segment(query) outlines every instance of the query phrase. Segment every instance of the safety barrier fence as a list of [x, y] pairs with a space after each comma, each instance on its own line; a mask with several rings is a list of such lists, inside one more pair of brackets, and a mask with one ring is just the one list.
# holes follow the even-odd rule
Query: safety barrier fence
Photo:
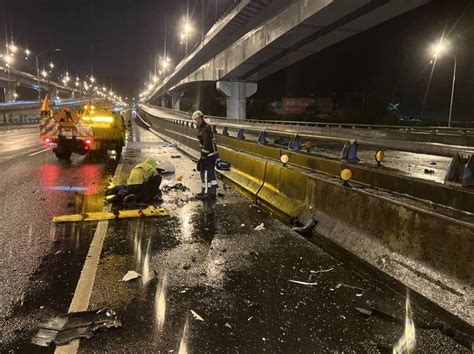
[[[385, 149], [435, 155], [439, 156], [452, 157], [457, 153], [466, 155], [474, 153], [474, 134], [471, 135], [471, 131], [465, 130], [466, 134], [460, 135], [443, 135], [421, 134], [395, 130], [382, 129], [367, 129], [363, 130], [357, 129], [319, 128], [294, 125], [275, 124], [265, 123], [265, 121], [240, 121], [211, 116], [206, 116], [207, 121], [221, 131], [226, 130], [234, 133], [238, 131], [252, 132], [256, 135], [263, 131], [270, 137], [293, 137], [297, 135], [302, 139], [314, 142], [317, 146], [318, 142], [345, 142], [349, 139], [356, 140], [359, 144], [376, 149], [380, 147]], [[166, 112], [168, 117], [164, 117], [180, 124], [193, 124], [189, 113], [170, 109], [145, 105], [140, 105], [141, 108], [152, 114], [159, 114], [159, 112]]]
[[[334, 128], [348, 130], [354, 130], [358, 129], [363, 130], [400, 131], [398, 132], [418, 133], [432, 135], [440, 135], [459, 136], [474, 135], [474, 128], [443, 127], [441, 126], [418, 126], [396, 125], [359, 124], [349, 123], [316, 122], [310, 121], [278, 120], [261, 120], [251, 119], [239, 120], [227, 117], [207, 115], [205, 116], [213, 122], [221, 123], [249, 124], [249, 123], [265, 125], [264, 126], [268, 127], [276, 126], [281, 127], [285, 126], [300, 127], [329, 128]], [[166, 111], [185, 118], [191, 119], [191, 113], [174, 109], [156, 106], [148, 105], [148, 107]]]

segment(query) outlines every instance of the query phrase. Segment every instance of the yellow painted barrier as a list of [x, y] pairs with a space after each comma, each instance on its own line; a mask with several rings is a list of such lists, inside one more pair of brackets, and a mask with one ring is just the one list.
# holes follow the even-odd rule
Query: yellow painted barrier
[[169, 216], [169, 214], [165, 209], [156, 207], [151, 205], [146, 208], [142, 209], [127, 210], [107, 211], [94, 212], [78, 214], [73, 214], [53, 217], [53, 223], [75, 222], [86, 221], [96, 221], [118, 219], [136, 218], [143, 217], [162, 217]]

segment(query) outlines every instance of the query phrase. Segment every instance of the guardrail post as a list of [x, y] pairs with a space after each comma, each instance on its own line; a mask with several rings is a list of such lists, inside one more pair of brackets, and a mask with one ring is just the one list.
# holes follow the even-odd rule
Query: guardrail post
[[228, 127], [224, 127], [222, 131], [222, 135], [227, 136], [229, 136], [228, 129]]
[[238, 132], [237, 137], [240, 140], [244, 140], [246, 139], [244, 133], [244, 129], [240, 129]]

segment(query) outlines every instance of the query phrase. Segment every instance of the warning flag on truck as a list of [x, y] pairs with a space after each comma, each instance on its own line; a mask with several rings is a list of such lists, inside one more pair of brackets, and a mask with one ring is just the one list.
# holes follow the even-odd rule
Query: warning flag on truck
[[47, 94], [45, 97], [40, 111], [42, 115], [45, 114], [49, 114], [50, 109], [49, 108], [49, 98]]

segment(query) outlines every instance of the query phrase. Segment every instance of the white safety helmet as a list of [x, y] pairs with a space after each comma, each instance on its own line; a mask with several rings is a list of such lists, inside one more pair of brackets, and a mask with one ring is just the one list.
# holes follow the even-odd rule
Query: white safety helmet
[[193, 121], [194, 120], [200, 117], [202, 118], [203, 116], [204, 118], [204, 114], [199, 110], [198, 110], [194, 112], [192, 116]]

